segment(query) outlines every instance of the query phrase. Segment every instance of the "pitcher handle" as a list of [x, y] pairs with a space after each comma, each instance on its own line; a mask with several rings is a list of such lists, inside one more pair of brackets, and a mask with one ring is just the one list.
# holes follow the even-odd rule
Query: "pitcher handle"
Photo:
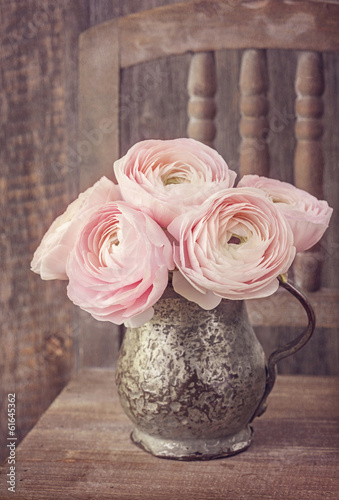
[[316, 322], [314, 310], [308, 299], [301, 290], [287, 281], [281, 276], [278, 277], [280, 287], [284, 288], [294, 296], [297, 298], [306, 311], [308, 319], [308, 324], [305, 330], [295, 339], [283, 346], [277, 348], [269, 357], [266, 370], [266, 382], [265, 391], [257, 409], [251, 419], [251, 423], [254, 418], [263, 414], [267, 406], [266, 401], [268, 396], [272, 390], [276, 379], [277, 371], [276, 364], [283, 359], [295, 353], [303, 347], [310, 339], [314, 331]]

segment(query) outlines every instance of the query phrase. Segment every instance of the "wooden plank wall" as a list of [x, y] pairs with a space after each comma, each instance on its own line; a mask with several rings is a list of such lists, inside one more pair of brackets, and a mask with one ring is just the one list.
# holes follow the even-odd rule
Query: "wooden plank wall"
[[[95, 331], [84, 338], [79, 328], [79, 311], [66, 299], [65, 282], [44, 282], [28, 270], [31, 257], [42, 236], [54, 218], [77, 196], [81, 158], [77, 151], [77, 40], [80, 32], [107, 19], [174, 2], [166, 0], [84, 0], [64, 3], [60, 0], [16, 0], [0, 3], [1, 35], [0, 143], [1, 167], [0, 194], [1, 217], [0, 262], [1, 269], [0, 404], [0, 459], [5, 452], [6, 424], [5, 416], [7, 392], [17, 392], [17, 434], [20, 439], [25, 435], [79, 366], [110, 366], [116, 358], [118, 339], [112, 338], [106, 325], [95, 323]], [[172, 138], [186, 135], [187, 77], [189, 54], [126, 69], [121, 74], [121, 154], [138, 140], [149, 138]], [[283, 51], [271, 51], [268, 55], [270, 114], [271, 173], [274, 177], [293, 182], [294, 79], [297, 56]], [[325, 286], [338, 286], [339, 246], [338, 229], [339, 142], [337, 136], [339, 56], [327, 53], [324, 58], [326, 85], [324, 97], [327, 126], [324, 137], [324, 148], [326, 156], [325, 197], [336, 210], [324, 247], [323, 282]], [[216, 54], [219, 85], [216, 97], [218, 106], [216, 147], [233, 169], [238, 170], [238, 151], [240, 140], [238, 131], [239, 109], [238, 84], [241, 54], [233, 50]], [[334, 329], [318, 329], [310, 344], [299, 354], [281, 364], [280, 371], [338, 375], [338, 331]], [[257, 331], [267, 350], [290, 337], [292, 331], [280, 328], [263, 328]]]
[[1, 86], [0, 103], [1, 179], [0, 183], [1, 229], [0, 340], [0, 458], [6, 455], [7, 419], [7, 394], [15, 392], [17, 396], [16, 415], [17, 436], [20, 441], [68, 381], [76, 363], [75, 352], [77, 333], [73, 321], [73, 308], [66, 297], [65, 282], [44, 282], [29, 270], [32, 255], [42, 236], [53, 220], [77, 194], [78, 173], [75, 160], [67, 157], [76, 138], [76, 59], [75, 49], [79, 32], [87, 27], [87, 9], [78, 4], [76, 8], [70, 6], [65, 13], [62, 1], [34, 0], [19, 0], [0, 3], [1, 35]]

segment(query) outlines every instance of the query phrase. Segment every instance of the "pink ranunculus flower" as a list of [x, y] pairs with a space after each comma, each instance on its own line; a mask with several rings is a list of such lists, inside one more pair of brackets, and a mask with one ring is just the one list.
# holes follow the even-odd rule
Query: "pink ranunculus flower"
[[145, 140], [134, 145], [125, 156], [114, 163], [114, 171], [122, 193], [123, 199], [134, 206], [141, 207], [164, 228], [177, 216], [193, 206], [201, 204], [209, 195], [221, 189], [232, 187], [236, 176], [235, 172], [231, 171], [221, 156], [213, 149], [197, 141], [190, 139], [181, 138], [172, 140]]
[[162, 228], [147, 215], [123, 202], [110, 202], [98, 209], [82, 229], [75, 246], [70, 255], [67, 265], [67, 273], [69, 277], [67, 292], [71, 300], [98, 320], [107, 321], [132, 327], [140, 326], [153, 317], [153, 304], [161, 297], [168, 283], [168, 271], [174, 268], [171, 243]]
[[121, 199], [120, 191], [119, 187], [107, 178], [103, 177], [79, 196], [71, 203], [63, 214], [56, 218], [44, 236], [39, 246], [35, 252], [31, 264], [31, 270], [40, 275], [43, 280], [58, 279], [68, 279], [66, 271], [66, 263], [69, 255], [75, 243], [78, 234], [82, 226], [93, 211], [107, 202], [113, 201]]
[[252, 188], [235, 188], [223, 190], [212, 195], [199, 207], [177, 217], [168, 227], [168, 232], [175, 238], [174, 259], [178, 270], [173, 273], [173, 286], [177, 293], [198, 304], [203, 308], [208, 310], [217, 306], [222, 298], [231, 299], [247, 299], [265, 297], [275, 292], [279, 284], [276, 278], [287, 271], [294, 258], [293, 234], [288, 224], [275, 205], [262, 191]]
[[326, 201], [318, 199], [307, 192], [296, 187], [289, 183], [256, 175], [245, 175], [238, 184], [238, 187], [254, 187], [260, 189], [269, 195], [276, 206], [289, 222], [294, 235], [294, 244], [298, 253], [306, 250], [312, 247], [320, 240], [327, 228], [333, 211]]

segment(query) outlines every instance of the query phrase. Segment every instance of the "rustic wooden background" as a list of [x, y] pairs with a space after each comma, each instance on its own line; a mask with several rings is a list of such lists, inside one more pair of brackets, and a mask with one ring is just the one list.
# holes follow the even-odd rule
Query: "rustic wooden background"
[[[79, 34], [89, 27], [115, 17], [175, 2], [167, 0], [80, 0], [76, 2], [64, 2], [60, 0], [1, 0], [0, 5], [1, 37], [0, 140], [1, 170], [0, 193], [1, 219], [0, 259], [1, 273], [0, 298], [1, 302], [0, 371], [0, 458], [5, 457], [7, 393], [15, 392], [17, 396], [17, 436], [21, 440], [80, 366], [111, 366], [115, 362], [119, 340], [113, 333], [107, 346], [107, 328], [105, 324], [93, 323], [93, 331], [83, 335], [80, 327], [79, 312], [66, 297], [66, 282], [45, 282], [28, 270], [32, 255], [51, 222], [77, 196], [82, 157], [77, 152], [77, 143], [84, 136], [77, 137], [77, 42]], [[125, 69], [121, 75], [121, 155], [137, 140], [149, 138], [172, 138], [186, 135], [187, 75], [189, 54]], [[271, 175], [293, 183], [294, 80], [297, 54], [275, 50], [268, 53], [271, 110], [270, 117]], [[324, 240], [323, 287], [338, 286], [339, 246], [338, 225], [339, 147], [337, 118], [339, 114], [338, 84], [339, 80], [339, 55], [329, 53], [324, 56], [326, 87], [324, 96], [326, 129], [324, 140], [326, 163], [324, 190], [326, 199], [335, 210], [329, 231]], [[241, 53], [234, 51], [217, 53], [217, 69], [220, 82], [217, 95], [218, 110], [216, 147], [232, 169], [238, 170], [238, 150], [240, 139], [238, 131], [239, 105], [238, 79]], [[313, 339], [300, 353], [280, 364], [280, 373], [339, 375], [338, 360], [338, 329], [317, 329]], [[268, 351], [292, 336], [290, 329], [261, 328], [257, 333]]]

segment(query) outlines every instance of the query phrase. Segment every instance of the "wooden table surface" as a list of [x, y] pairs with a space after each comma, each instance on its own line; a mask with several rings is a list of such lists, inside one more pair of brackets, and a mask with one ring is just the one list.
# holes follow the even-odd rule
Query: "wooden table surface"
[[9, 466], [7, 460], [1, 468], [0, 481], [0, 499], [40, 500], [45, 499], [58, 500], [80, 499], [103, 500], [107, 499], [132, 500], [228, 500], [247, 499], [302, 500], [339, 499], [339, 379], [322, 377], [280, 376], [269, 398], [269, 407], [265, 414], [254, 421], [254, 442], [248, 450], [238, 455], [223, 459], [201, 462], [181, 462], [156, 458], [136, 447], [130, 440], [131, 424], [120, 408], [114, 381], [114, 371], [101, 369], [84, 370], [67, 386], [16, 450], [16, 493], [8, 492], [6, 483]]

